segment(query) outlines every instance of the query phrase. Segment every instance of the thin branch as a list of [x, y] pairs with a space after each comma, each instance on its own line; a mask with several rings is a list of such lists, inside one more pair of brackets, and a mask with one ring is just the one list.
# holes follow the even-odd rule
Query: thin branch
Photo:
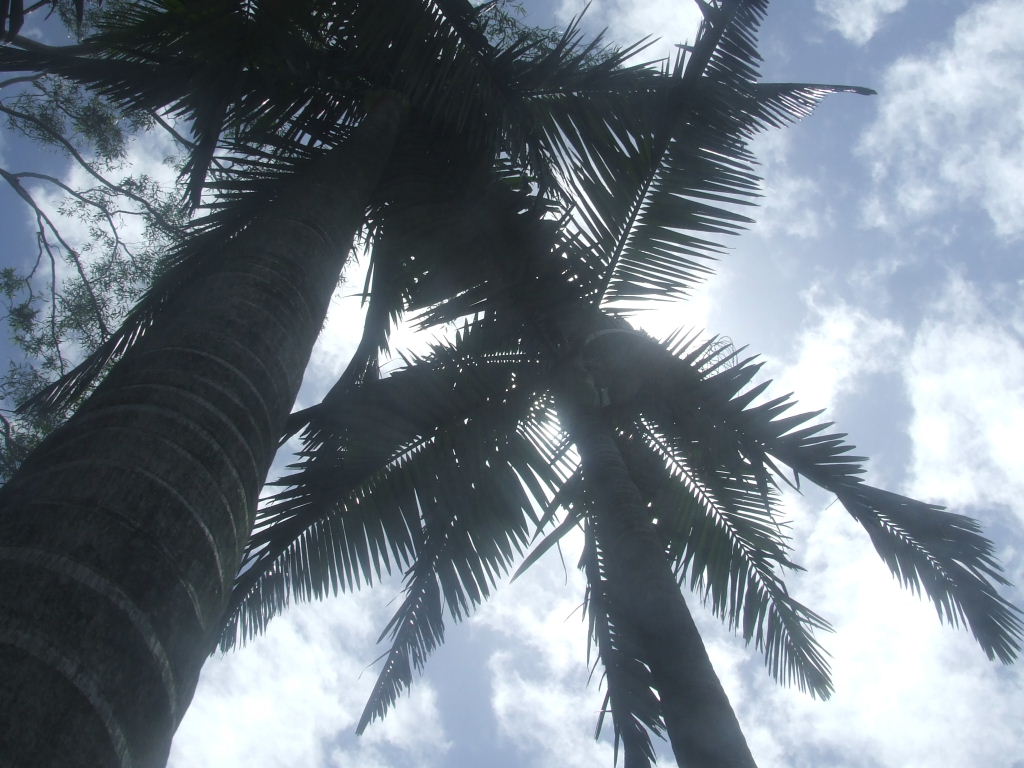
[[68, 46], [50, 46], [20, 35], [15, 35], [7, 42], [22, 49], [46, 54], [73, 57], [95, 53], [98, 49], [94, 42]]
[[0, 88], [3, 88], [20, 83], [36, 82], [45, 76], [42, 74], [38, 74], [34, 75], [28, 75], [11, 78], [0, 82]]
[[147, 110], [153, 119], [172, 136], [175, 140], [186, 148], [192, 150], [196, 148], [196, 144], [183, 136], [154, 109]]
[[51, 268], [50, 283], [51, 300], [50, 305], [50, 327], [51, 341], [56, 354], [61, 376], [65, 375], [66, 371], [65, 361], [61, 350], [60, 339], [57, 328], [56, 314], [57, 296], [56, 273], [57, 273], [56, 260], [46, 237], [41, 212], [36, 208], [37, 228], [37, 238], [41, 251], [45, 251], [49, 259]]
[[[54, 274], [57, 270], [53, 263], [54, 258], [44, 231], [46, 227], [50, 229], [60, 245], [65, 249], [74, 264], [93, 305], [93, 310], [98, 326], [104, 339], [110, 337], [110, 332], [104, 320], [99, 302], [91, 282], [88, 278], [76, 250], [67, 243], [56, 226], [21, 183], [17, 175], [10, 173], [4, 169], [0, 168], [0, 177], [4, 178], [20, 197], [28, 203], [35, 213], [39, 229], [37, 234], [45, 245], [46, 251], [50, 258]], [[55, 284], [52, 288], [51, 300], [55, 305], [57, 293]], [[51, 321], [54, 314], [51, 310]]]
[[[120, 238], [117, 226], [113, 218], [113, 214], [118, 214], [138, 216], [145, 215], [141, 212], [125, 209], [116, 209], [112, 211], [104, 205], [75, 190], [62, 181], [50, 175], [36, 172], [19, 172], [10, 175], [18, 179], [31, 178], [48, 182], [57, 186], [84, 205], [89, 205], [99, 210], [106, 220], [116, 246], [123, 248], [126, 252], [128, 249]], [[7, 174], [1, 168], [0, 174]]]
[[169, 222], [163, 214], [153, 207], [151, 203], [143, 197], [120, 185], [114, 184], [96, 170], [67, 138], [55, 131], [43, 121], [33, 115], [12, 109], [0, 103], [0, 111], [11, 116], [31, 123], [62, 146], [81, 167], [104, 186], [140, 204], [153, 218], [156, 223], [168, 234], [174, 236], [179, 232], [179, 228]]
[[45, 6], [50, 5], [52, 6], [55, 5], [51, 0], [38, 0], [38, 1], [24, 10], [24, 14], [27, 15]]

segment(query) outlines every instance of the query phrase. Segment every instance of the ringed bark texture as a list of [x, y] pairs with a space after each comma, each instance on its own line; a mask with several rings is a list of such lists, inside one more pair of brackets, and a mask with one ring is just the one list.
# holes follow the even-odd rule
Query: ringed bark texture
[[559, 414], [565, 414], [581, 460], [584, 477], [596, 501], [595, 535], [605, 557], [609, 593], [619, 612], [637, 628], [661, 703], [668, 734], [677, 762], [683, 768], [756, 768], [737, 719], [711, 663], [655, 531], [645, 515], [642, 495], [630, 476], [614, 436], [613, 426], [605, 413], [596, 407], [566, 402], [564, 397], [560, 402]]
[[402, 110], [397, 98], [381, 99], [347, 143], [334, 151], [213, 259], [212, 266], [188, 286], [68, 423], [51, 436], [0, 493], [0, 763], [11, 766], [148, 768], [165, 765], [172, 736], [192, 696], [202, 663], [210, 652], [251, 525], [259, 493], [369, 195], [388, 158]]

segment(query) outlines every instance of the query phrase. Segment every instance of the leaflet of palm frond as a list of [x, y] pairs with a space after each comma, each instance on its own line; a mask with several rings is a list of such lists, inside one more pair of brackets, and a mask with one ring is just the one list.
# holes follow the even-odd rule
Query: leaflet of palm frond
[[[500, 356], [465, 358], [457, 345], [436, 348], [433, 354], [386, 378], [364, 382], [310, 425], [319, 434], [319, 444], [307, 447], [294, 471], [274, 484], [283, 487], [260, 511], [229, 609], [229, 627], [221, 643], [228, 646], [263, 630], [267, 621], [293, 599], [303, 600], [341, 589], [351, 589], [400, 563], [404, 567], [420, 556], [419, 517], [425, 507], [443, 503], [458, 511], [471, 501], [476, 507], [459, 513], [469, 522], [490, 504], [510, 499], [522, 504], [523, 514], [537, 525], [527, 494], [543, 502], [559, 479], [558, 470], [528, 431], [516, 428], [532, 411], [537, 399], [524, 377], [534, 366], [513, 349]], [[445, 496], [425, 495], [423, 489], [435, 487], [440, 477], [446, 478]], [[309, 552], [322, 553], [317, 569], [308, 571]], [[445, 592], [457, 608], [466, 608], [456, 593]]]
[[642, 647], [630, 622], [617, 617], [608, 594], [603, 556], [588, 525], [586, 543], [581, 561], [588, 583], [585, 604], [589, 622], [590, 640], [596, 648], [605, 672], [607, 695], [596, 725], [595, 738], [599, 737], [610, 704], [614, 737], [614, 760], [617, 764], [618, 746], [622, 743], [625, 768], [644, 768], [657, 761], [649, 733], [662, 736], [664, 729], [660, 703], [654, 692], [650, 670], [643, 660]]
[[182, 168], [181, 175], [186, 181], [184, 193], [184, 203], [189, 210], [194, 211], [199, 207], [206, 180], [218, 143], [227, 112], [227, 94], [211, 93], [196, 109], [192, 129], [194, 146]]
[[492, 431], [472, 418], [465, 428], [452, 433], [444, 445], [443, 457], [430, 476], [422, 477], [416, 491], [424, 523], [423, 546], [407, 575], [405, 600], [381, 635], [392, 641], [383, 667], [358, 724], [358, 734], [374, 719], [383, 717], [400, 693], [411, 685], [413, 669], [421, 670], [429, 653], [443, 640], [443, 613], [445, 606], [452, 618], [458, 622], [483, 601], [527, 545], [532, 524], [536, 526], [531, 499], [520, 481], [523, 474], [500, 456], [506, 451], [533, 453], [533, 445], [519, 432]]
[[876, 91], [866, 87], [843, 85], [804, 83], [755, 83], [747, 94], [737, 90], [722, 97], [727, 101], [735, 101], [735, 107], [746, 111], [752, 116], [754, 129], [781, 128], [810, 115], [814, 110], [828, 95], [844, 93], [860, 95], [876, 95]]
[[[578, 500], [582, 489], [582, 475], [578, 473], [559, 488], [546, 511], [553, 512], [562, 504], [566, 505], [563, 520], [532, 549], [522, 562], [513, 575], [509, 582], [514, 581], [520, 577], [542, 557], [552, 547], [558, 544], [565, 535], [575, 528], [581, 525], [585, 512], [581, 503], [573, 503], [570, 507], [568, 500], [573, 497]], [[537, 528], [537, 534], [541, 534], [549, 518], [546, 514], [540, 521]]]
[[[746, 389], [759, 365], [750, 360], [704, 377], [682, 362], [662, 367], [644, 398], [652, 402], [664, 397], [674, 410], [674, 419], [690, 430], [703, 421], [709, 433], [719, 430], [721, 442], [746, 457], [754, 472], [770, 471], [773, 478], [784, 478], [779, 463], [836, 495], [855, 519], [868, 530], [876, 550], [905, 587], [925, 591], [943, 620], [955, 625], [966, 624], [988, 656], [1008, 662], [1017, 656], [1024, 631], [1019, 610], [998, 594], [996, 584], [1005, 584], [990, 541], [981, 534], [977, 521], [932, 505], [868, 486], [862, 479], [865, 457], [850, 455], [854, 448], [840, 433], [822, 434], [830, 424], [803, 426], [817, 414], [782, 415], [795, 404], [788, 395], [751, 406], [751, 401], [765, 391], [766, 383]], [[692, 407], [696, 401], [702, 404], [699, 412]], [[667, 418], [658, 424], [665, 428]]]
[[772, 505], [766, 506], [754, 475], [736, 478], [729, 458], [716, 468], [713, 458], [701, 456], [704, 467], [695, 466], [692, 447], [701, 440], [701, 435], [687, 435], [686, 440], [663, 434], [654, 425], [640, 420], [619, 442], [630, 471], [646, 498], [681, 586], [688, 585], [730, 627], [764, 654], [767, 670], [776, 680], [827, 699], [832, 691], [827, 655], [813, 634], [815, 630], [832, 631], [827, 621], [789, 595], [781, 574], [786, 569], [800, 569], [789, 558], [789, 541]]

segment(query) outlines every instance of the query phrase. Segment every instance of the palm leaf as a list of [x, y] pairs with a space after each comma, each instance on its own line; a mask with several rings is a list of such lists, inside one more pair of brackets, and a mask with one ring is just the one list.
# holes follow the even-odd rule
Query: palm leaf
[[[558, 468], [537, 441], [536, 427], [518, 429], [526, 418], [538, 419], [536, 394], [529, 384], [534, 359], [512, 348], [499, 355], [477, 354], [477, 338], [471, 328], [450, 345], [436, 346], [431, 355], [386, 378], [361, 382], [347, 397], [313, 410], [298, 470], [276, 482], [283, 488], [260, 510], [241, 573], [236, 580], [222, 644], [228, 646], [259, 631], [292, 598], [307, 599], [340, 589], [351, 589], [400, 563], [404, 568], [419, 556], [423, 545], [420, 517], [428, 507], [444, 514], [471, 515], [468, 498], [477, 506], [488, 501], [484, 489], [506, 505], [531, 497], [543, 502], [559, 479]], [[319, 568], [304, 572], [305, 551], [332, 553]], [[448, 485], [432, 495], [422, 489], [435, 487], [442, 477]], [[450, 495], [457, 491], [462, 507]], [[527, 503], [526, 514], [537, 524]]]
[[900, 495], [876, 489], [862, 482], [865, 458], [851, 454], [854, 448], [841, 433], [824, 433], [829, 424], [806, 425], [817, 413], [784, 415], [795, 403], [787, 396], [751, 405], [768, 383], [746, 389], [761, 365], [748, 358], [731, 367], [718, 365], [705, 376], [693, 361], [676, 357], [653, 371], [643, 395], [645, 402], [662, 402], [668, 406], [655, 419], [662, 430], [675, 423], [679, 434], [706, 434], [712, 442], [742, 457], [755, 477], [787, 481], [778, 465], [782, 464], [836, 495], [853, 517], [866, 528], [877, 551], [904, 586], [923, 591], [936, 607], [941, 619], [955, 625], [966, 624], [988, 656], [1008, 662], [1017, 656], [1024, 632], [1020, 611], [997, 593], [996, 584], [1005, 584], [990, 541], [981, 534], [977, 521]]
[[694, 450], [701, 442], [701, 436], [690, 434], [684, 439], [668, 437], [641, 420], [630, 437], [619, 441], [636, 482], [650, 501], [650, 512], [666, 542], [667, 551], [681, 584], [687, 583], [732, 630], [740, 629], [744, 640], [753, 642], [765, 657], [766, 665], [774, 678], [826, 699], [832, 692], [827, 656], [814, 636], [814, 630], [832, 631], [827, 621], [790, 596], [781, 576], [781, 570], [798, 568], [789, 559], [789, 544], [770, 504], [766, 504], [754, 476], [735, 476], [730, 461], [724, 465], [711, 455], [694, 456]]
[[[441, 443], [441, 455], [434, 477], [418, 476], [417, 496], [424, 520], [423, 545], [407, 575], [406, 598], [380, 637], [391, 639], [391, 647], [356, 729], [361, 733], [373, 719], [382, 718], [401, 692], [412, 684], [412, 671], [422, 669], [428, 655], [443, 639], [445, 606], [454, 620], [459, 621], [489, 596], [498, 579], [506, 573], [513, 560], [520, 555], [529, 538], [533, 502], [522, 487], [516, 468], [500, 454], [528, 454], [533, 448], [521, 435], [497, 435], [486, 441], [477, 429], [467, 429], [459, 438]], [[494, 456], [475, 466], [470, 463], [469, 454]]]

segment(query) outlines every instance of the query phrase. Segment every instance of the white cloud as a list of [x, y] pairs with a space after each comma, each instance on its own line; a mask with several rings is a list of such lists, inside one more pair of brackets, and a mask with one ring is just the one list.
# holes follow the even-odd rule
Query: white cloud
[[803, 295], [810, 316], [795, 343], [795, 357], [776, 375], [772, 393], [794, 392], [802, 411], [814, 408], [833, 408], [840, 396], [855, 390], [862, 376], [896, 369], [902, 360], [898, 352], [903, 333], [899, 326], [889, 320], [872, 315], [864, 310], [826, 296], [821, 288], [814, 287]]
[[1015, 507], [1024, 520], [1019, 500], [1024, 497], [1024, 477], [1021, 473], [1020, 435], [1024, 433], [1024, 347], [1019, 329], [1024, 326], [1024, 283], [1000, 290], [984, 290], [958, 276], [951, 277], [916, 335], [905, 374], [906, 384], [913, 411], [910, 429], [914, 443], [913, 486], [958, 506], [998, 504]]
[[[622, 43], [631, 43], [652, 35], [660, 39], [639, 57], [645, 61], [663, 57], [674, 57], [677, 50], [675, 44], [693, 43], [701, 14], [695, 3], [676, 0], [597, 0], [591, 3], [584, 18], [593, 29], [607, 28], [609, 39]], [[564, 24], [581, 12], [587, 4], [583, 0], [562, 0], [554, 13], [559, 22]]]
[[749, 147], [760, 163], [758, 171], [764, 180], [758, 207], [751, 216], [757, 221], [751, 228], [751, 233], [763, 237], [785, 237], [805, 239], [817, 238], [831, 224], [832, 212], [822, 205], [824, 197], [819, 184], [810, 178], [792, 173], [789, 161], [795, 133], [791, 131], [771, 129], [757, 135]]
[[1024, 747], [1024, 727], [1015, 713], [1021, 708], [1022, 671], [989, 662], [967, 633], [940, 624], [932, 607], [898, 586], [871, 547], [866, 533], [836, 504], [826, 509], [820, 501], [790, 498], [788, 506], [797, 522], [797, 561], [808, 567], [808, 574], [788, 579], [796, 597], [831, 620], [837, 632], [820, 637], [830, 653], [836, 692], [826, 703], [775, 685], [760, 671], [745, 676], [735, 699], [743, 716], [748, 738], [761, 768], [835, 768], [956, 766], [960, 768], [1013, 768]]
[[[538, 676], [524, 675], [515, 663], [500, 654], [495, 654], [492, 658], [493, 705], [503, 733], [528, 756], [526, 764], [534, 768], [560, 767], [585, 768], [612, 765], [612, 749], [607, 743], [596, 742], [592, 736], [603, 696], [593, 684], [585, 692], [581, 691], [582, 683], [570, 686], [561, 681], [546, 680]], [[611, 729], [610, 721], [604, 727]]]
[[386, 615], [380, 590], [294, 607], [270, 624], [267, 634], [239, 650], [209, 660], [203, 670], [195, 698], [173, 742], [169, 768], [216, 765], [226, 768], [282, 768], [294, 766], [428, 766], [440, 762], [450, 745], [441, 723], [435, 692], [426, 681], [418, 680], [409, 696], [402, 697], [384, 722], [371, 724], [362, 738], [351, 735], [377, 674], [366, 666], [379, 652], [373, 643]]
[[878, 117], [862, 136], [857, 151], [871, 165], [875, 189], [865, 206], [864, 216], [870, 225], [893, 229], [965, 206], [985, 211], [998, 235], [1007, 239], [1024, 235], [1024, 58], [1020, 54], [1020, 41], [1024, 34], [1024, 3], [1020, 0], [991, 0], [971, 8], [958, 19], [949, 41], [923, 55], [904, 57], [888, 68], [880, 89]]
[[521, 750], [524, 763], [537, 768], [550, 765], [580, 766], [611, 765], [610, 746], [596, 743], [592, 737], [603, 695], [598, 689], [596, 677], [588, 687], [588, 670], [586, 665], [587, 625], [580, 609], [586, 581], [576, 565], [582, 549], [582, 535], [573, 530], [563, 540], [565, 571], [554, 548], [519, 579], [502, 587], [471, 621], [492, 630], [498, 639], [488, 663], [493, 705], [500, 732]]
[[819, 13], [825, 17], [827, 26], [855, 44], [862, 45], [868, 42], [878, 31], [888, 16], [902, 10], [907, 4], [908, 0], [816, 0], [815, 6]]

